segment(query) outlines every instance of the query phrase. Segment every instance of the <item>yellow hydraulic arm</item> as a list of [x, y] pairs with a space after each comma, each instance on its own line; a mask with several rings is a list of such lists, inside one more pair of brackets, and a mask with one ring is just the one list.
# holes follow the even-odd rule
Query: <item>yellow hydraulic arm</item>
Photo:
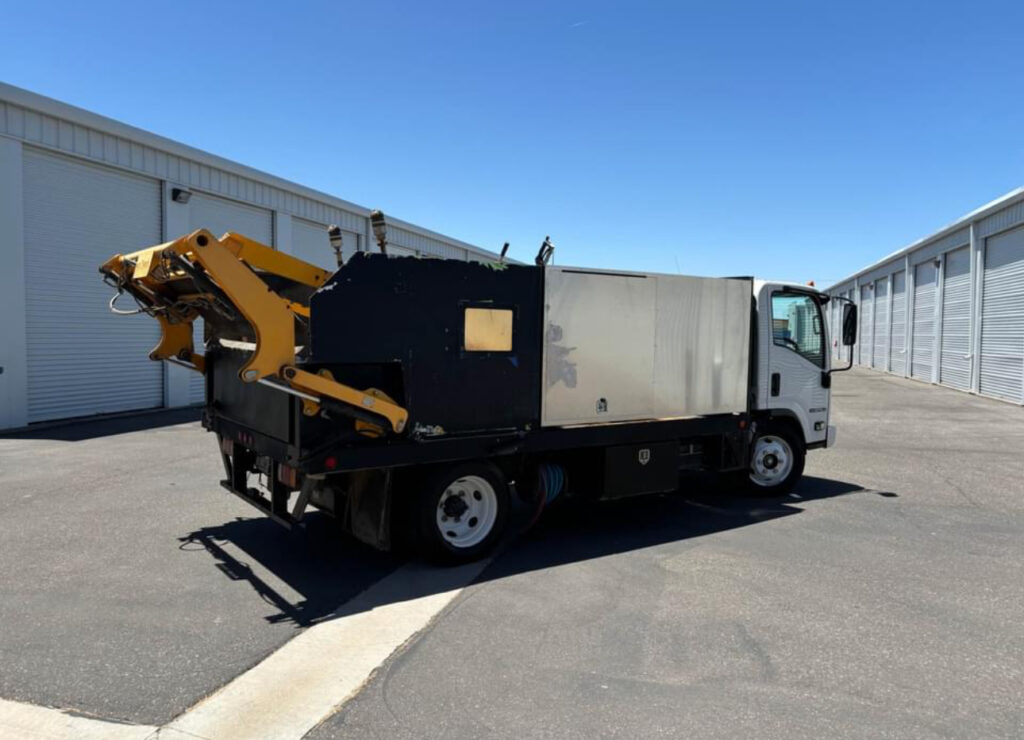
[[192, 322], [201, 315], [212, 313], [233, 315], [237, 311], [253, 329], [255, 349], [238, 373], [244, 383], [262, 382], [304, 398], [304, 413], [319, 414], [324, 397], [386, 419], [394, 433], [402, 432], [408, 419], [407, 411], [371, 388], [363, 392], [333, 380], [328, 374], [314, 374], [296, 367], [296, 316], [309, 319], [309, 305], [289, 300], [274, 291], [259, 275], [276, 275], [316, 290], [329, 278], [327, 271], [231, 231], [218, 239], [208, 230], [198, 230], [177, 240], [125, 255], [116, 255], [101, 266], [99, 271], [121, 292], [129, 292], [139, 305], [139, 310], [155, 317], [161, 325], [161, 338], [149, 358], [183, 363], [199, 372], [205, 372], [205, 360], [193, 347]]

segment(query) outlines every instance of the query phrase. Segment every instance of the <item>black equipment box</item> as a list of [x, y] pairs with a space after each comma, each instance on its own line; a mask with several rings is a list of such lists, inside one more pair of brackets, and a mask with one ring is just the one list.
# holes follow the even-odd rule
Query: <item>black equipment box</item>
[[645, 443], [609, 447], [605, 449], [604, 480], [603, 498], [618, 498], [640, 494], [676, 490], [679, 482], [679, 442], [674, 441]]

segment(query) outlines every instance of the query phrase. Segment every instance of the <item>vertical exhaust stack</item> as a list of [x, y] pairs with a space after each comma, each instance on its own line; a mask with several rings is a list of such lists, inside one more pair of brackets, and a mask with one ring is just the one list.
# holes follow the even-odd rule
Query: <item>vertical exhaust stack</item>
[[553, 255], [555, 249], [554, 244], [550, 241], [550, 236], [546, 236], [535, 258], [535, 264], [538, 266], [544, 266], [549, 263]]
[[343, 266], [343, 235], [339, 226], [333, 224], [328, 227], [328, 236], [330, 245], [334, 252], [338, 269]]
[[370, 214], [371, 225], [373, 233], [378, 243], [381, 253], [387, 255], [386, 246], [387, 246], [385, 217], [382, 211], [378, 210], [374, 210]]

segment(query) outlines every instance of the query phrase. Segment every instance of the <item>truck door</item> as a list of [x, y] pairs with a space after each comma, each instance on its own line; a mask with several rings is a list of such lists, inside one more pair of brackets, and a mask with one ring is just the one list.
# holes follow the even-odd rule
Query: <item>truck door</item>
[[764, 409], [786, 411], [800, 422], [807, 444], [826, 440], [830, 394], [829, 387], [827, 340], [820, 302], [814, 294], [776, 285], [767, 285], [759, 303], [759, 314], [762, 321], [771, 320], [771, 332], [762, 332], [762, 357], [767, 357], [768, 375], [767, 394], [761, 394], [759, 406]]

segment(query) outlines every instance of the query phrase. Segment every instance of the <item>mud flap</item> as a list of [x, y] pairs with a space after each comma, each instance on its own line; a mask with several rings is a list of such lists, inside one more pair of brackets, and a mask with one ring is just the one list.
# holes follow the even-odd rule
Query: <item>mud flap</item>
[[362, 471], [352, 474], [348, 491], [345, 519], [346, 528], [356, 539], [377, 549], [386, 551], [391, 549], [391, 540], [390, 525], [392, 502], [392, 485], [393, 477], [391, 469], [375, 469]]

